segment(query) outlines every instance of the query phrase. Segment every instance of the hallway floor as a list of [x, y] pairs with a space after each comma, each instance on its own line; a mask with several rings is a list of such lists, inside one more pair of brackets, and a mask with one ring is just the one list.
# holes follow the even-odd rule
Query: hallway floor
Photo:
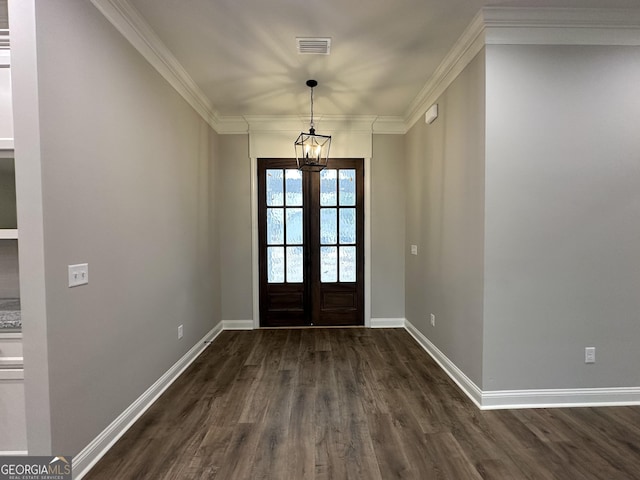
[[581, 479], [640, 479], [640, 407], [624, 407], [480, 411], [403, 329], [316, 329], [224, 331], [84, 478], [88, 480], [110, 479], [220, 479], [224, 480], [379, 479]]

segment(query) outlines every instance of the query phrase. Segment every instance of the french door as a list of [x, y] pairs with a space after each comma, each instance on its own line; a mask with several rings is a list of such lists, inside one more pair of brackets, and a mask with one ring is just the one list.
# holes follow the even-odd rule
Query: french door
[[327, 168], [319, 172], [300, 172], [294, 159], [258, 159], [258, 196], [260, 303], [260, 326], [339, 326], [364, 324], [364, 163], [362, 159], [330, 159]]

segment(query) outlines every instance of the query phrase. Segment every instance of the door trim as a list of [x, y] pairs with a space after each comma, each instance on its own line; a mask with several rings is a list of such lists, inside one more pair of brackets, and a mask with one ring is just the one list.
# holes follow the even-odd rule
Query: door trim
[[[259, 296], [259, 247], [258, 224], [258, 194], [257, 189], [258, 161], [258, 157], [251, 157], [251, 208], [252, 236], [252, 291], [253, 329], [260, 329]], [[364, 250], [365, 261], [364, 284], [364, 327], [371, 328], [371, 241], [370, 218], [370, 175], [371, 157], [364, 157]]]

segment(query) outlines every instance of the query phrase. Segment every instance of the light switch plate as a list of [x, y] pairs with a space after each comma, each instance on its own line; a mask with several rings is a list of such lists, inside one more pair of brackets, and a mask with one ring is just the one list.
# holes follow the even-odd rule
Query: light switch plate
[[411, 254], [413, 255], [417, 255], [418, 253], [418, 249], [417, 245], [411, 245]]
[[87, 262], [82, 264], [68, 265], [68, 286], [73, 287], [83, 285], [88, 283], [88, 266]]

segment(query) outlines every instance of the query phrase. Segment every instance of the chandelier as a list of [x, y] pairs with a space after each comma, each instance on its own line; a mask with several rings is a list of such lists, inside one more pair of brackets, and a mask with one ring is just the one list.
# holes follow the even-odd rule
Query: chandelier
[[309, 80], [305, 83], [311, 90], [310, 99], [311, 97], [311, 117], [309, 133], [301, 132], [294, 144], [295, 146], [297, 165], [299, 170], [306, 171], [318, 172], [324, 169], [327, 165], [331, 141], [331, 136], [316, 134], [314, 126], [313, 103], [313, 89], [319, 83], [315, 80]]

